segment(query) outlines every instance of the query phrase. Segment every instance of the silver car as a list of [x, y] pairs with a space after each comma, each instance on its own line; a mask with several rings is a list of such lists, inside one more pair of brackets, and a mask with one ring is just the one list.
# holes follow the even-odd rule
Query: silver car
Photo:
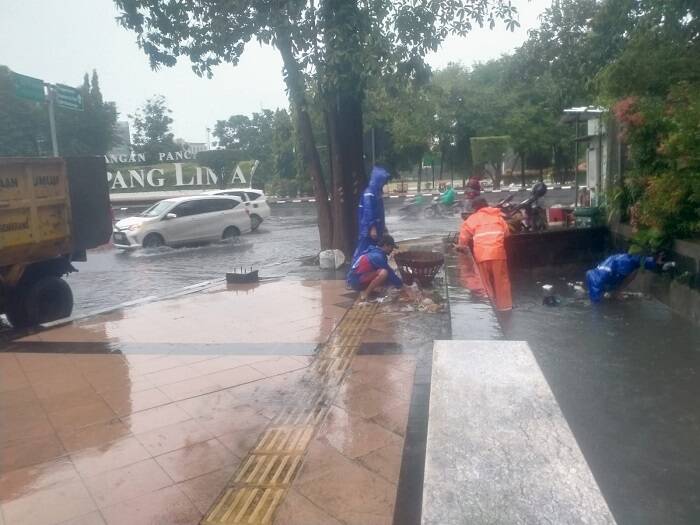
[[210, 242], [233, 237], [251, 231], [251, 222], [250, 215], [240, 198], [231, 196], [221, 196], [209, 195], [174, 198], [162, 200], [138, 215], [120, 220], [115, 224], [112, 239], [115, 246], [120, 249], [151, 248], [165, 245], [175, 246], [203, 242]]
[[263, 221], [270, 217], [271, 211], [264, 192], [261, 190], [250, 188], [236, 188], [234, 189], [214, 190], [208, 195], [220, 195], [233, 196], [241, 199], [246, 209], [250, 212], [251, 230], [254, 231], [261, 225]]

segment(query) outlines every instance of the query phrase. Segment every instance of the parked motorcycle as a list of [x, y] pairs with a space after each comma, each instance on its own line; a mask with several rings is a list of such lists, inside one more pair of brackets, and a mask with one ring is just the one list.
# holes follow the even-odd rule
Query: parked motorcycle
[[518, 204], [512, 204], [513, 195], [501, 200], [494, 206], [503, 210], [504, 216], [512, 233], [544, 231], [548, 229], [548, 223], [545, 208], [539, 205], [539, 199], [545, 195], [547, 191], [546, 185], [542, 182], [539, 182], [533, 186], [530, 196], [524, 201]]

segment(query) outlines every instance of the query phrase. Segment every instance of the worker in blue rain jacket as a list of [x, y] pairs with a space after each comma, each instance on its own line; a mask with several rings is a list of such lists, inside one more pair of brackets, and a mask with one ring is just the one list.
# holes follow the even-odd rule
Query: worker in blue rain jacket
[[403, 286], [402, 280], [388, 264], [388, 257], [396, 247], [394, 239], [389, 235], [383, 235], [376, 246], [372, 245], [365, 252], [359, 256], [350, 269], [347, 276], [347, 283], [353, 290], [361, 292], [361, 299], [365, 300], [374, 292], [380, 292], [388, 283], [399, 289]]
[[390, 177], [389, 171], [381, 165], [375, 165], [372, 170], [369, 183], [362, 195], [358, 207], [358, 242], [352, 258], [352, 263], [370, 247], [377, 244], [378, 242], [387, 231], [385, 223], [385, 217], [383, 197], [383, 188], [388, 181]]
[[621, 253], [610, 256], [600, 263], [597, 267], [586, 272], [586, 283], [590, 299], [595, 303], [600, 302], [606, 293], [620, 291], [633, 280], [638, 270], [642, 267], [648, 270], [654, 270], [661, 269], [665, 271], [676, 265], [672, 262], [663, 263], [663, 253], [656, 257]]

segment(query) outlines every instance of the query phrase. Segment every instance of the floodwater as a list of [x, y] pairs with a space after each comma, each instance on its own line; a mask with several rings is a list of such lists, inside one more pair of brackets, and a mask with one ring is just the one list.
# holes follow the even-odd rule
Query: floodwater
[[[700, 457], [696, 454], [700, 440], [700, 329], [651, 298], [632, 297], [622, 301], [609, 301], [595, 307], [569, 284], [582, 280], [585, 267], [573, 271], [552, 269], [513, 273], [514, 300], [516, 307], [510, 316], [500, 320], [506, 339], [528, 341], [582, 450], [618, 524], [700, 524]], [[543, 284], [553, 284], [560, 305], [552, 307], [543, 305]]]
[[[316, 265], [309, 266], [303, 262], [318, 255], [319, 247], [315, 205], [311, 203], [272, 204], [272, 216], [255, 232], [231, 241], [194, 247], [141, 250], [127, 254], [110, 247], [89, 252], [87, 262], [74, 264], [80, 271], [67, 277], [75, 297], [74, 315], [78, 315], [148, 297], [158, 297], [172, 292], [177, 289], [204, 281], [223, 278], [226, 272], [238, 267], [251, 267], [261, 270], [262, 277], [273, 277], [289, 275], [301, 277], [316, 272]], [[458, 215], [426, 219], [419, 215], [412, 219], [403, 219], [398, 212], [404, 199], [386, 199], [387, 227], [397, 240], [402, 240], [436, 234], [442, 235], [459, 230], [460, 222]], [[545, 205], [568, 204], [573, 201], [573, 190], [552, 189], [544, 199]], [[140, 213], [144, 207], [115, 210], [117, 219]], [[484, 194], [493, 204], [511, 193], [505, 192]], [[525, 200], [528, 192], [513, 192], [515, 201]]]
[[[80, 314], [151, 296], [161, 296], [180, 288], [204, 281], [223, 278], [226, 272], [238, 267], [251, 267], [261, 270], [261, 277], [276, 277], [290, 275], [302, 277], [311, 273], [317, 274], [317, 266], [305, 264], [303, 260], [315, 257], [320, 249], [314, 204], [300, 203], [273, 206], [271, 217], [255, 232], [230, 241], [200, 246], [177, 248], [163, 248], [125, 252], [109, 247], [89, 252], [87, 262], [75, 264], [79, 271], [67, 277], [75, 297], [74, 314]], [[387, 227], [398, 240], [458, 230], [460, 220], [458, 216], [427, 219], [404, 220], [396, 212], [399, 203], [390, 203], [387, 208]], [[137, 209], [129, 213], [138, 213]]]

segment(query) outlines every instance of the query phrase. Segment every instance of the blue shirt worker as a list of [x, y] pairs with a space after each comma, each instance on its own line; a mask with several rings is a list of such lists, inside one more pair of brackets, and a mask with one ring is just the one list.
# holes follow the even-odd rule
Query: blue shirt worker
[[402, 288], [403, 284], [401, 279], [388, 264], [388, 257], [396, 247], [394, 239], [389, 235], [384, 235], [379, 241], [378, 246], [370, 246], [366, 252], [359, 256], [350, 269], [347, 276], [347, 283], [353, 290], [362, 292], [361, 299], [366, 299], [372, 293], [380, 290], [388, 283], [398, 288]]
[[637, 272], [642, 266], [648, 270], [655, 270], [658, 266], [656, 259], [653, 257], [644, 257], [640, 255], [633, 255], [625, 253], [611, 255], [603, 261], [595, 268], [586, 272], [586, 284], [590, 298], [593, 303], [598, 303], [603, 299], [605, 292], [612, 292], [625, 286], [633, 279]]
[[389, 172], [384, 168], [380, 166], [375, 166], [372, 170], [369, 183], [362, 196], [358, 208], [358, 229], [359, 233], [357, 246], [352, 259], [353, 263], [371, 246], [376, 244], [386, 232], [384, 204], [383, 199], [383, 188], [389, 180], [390, 176]]

